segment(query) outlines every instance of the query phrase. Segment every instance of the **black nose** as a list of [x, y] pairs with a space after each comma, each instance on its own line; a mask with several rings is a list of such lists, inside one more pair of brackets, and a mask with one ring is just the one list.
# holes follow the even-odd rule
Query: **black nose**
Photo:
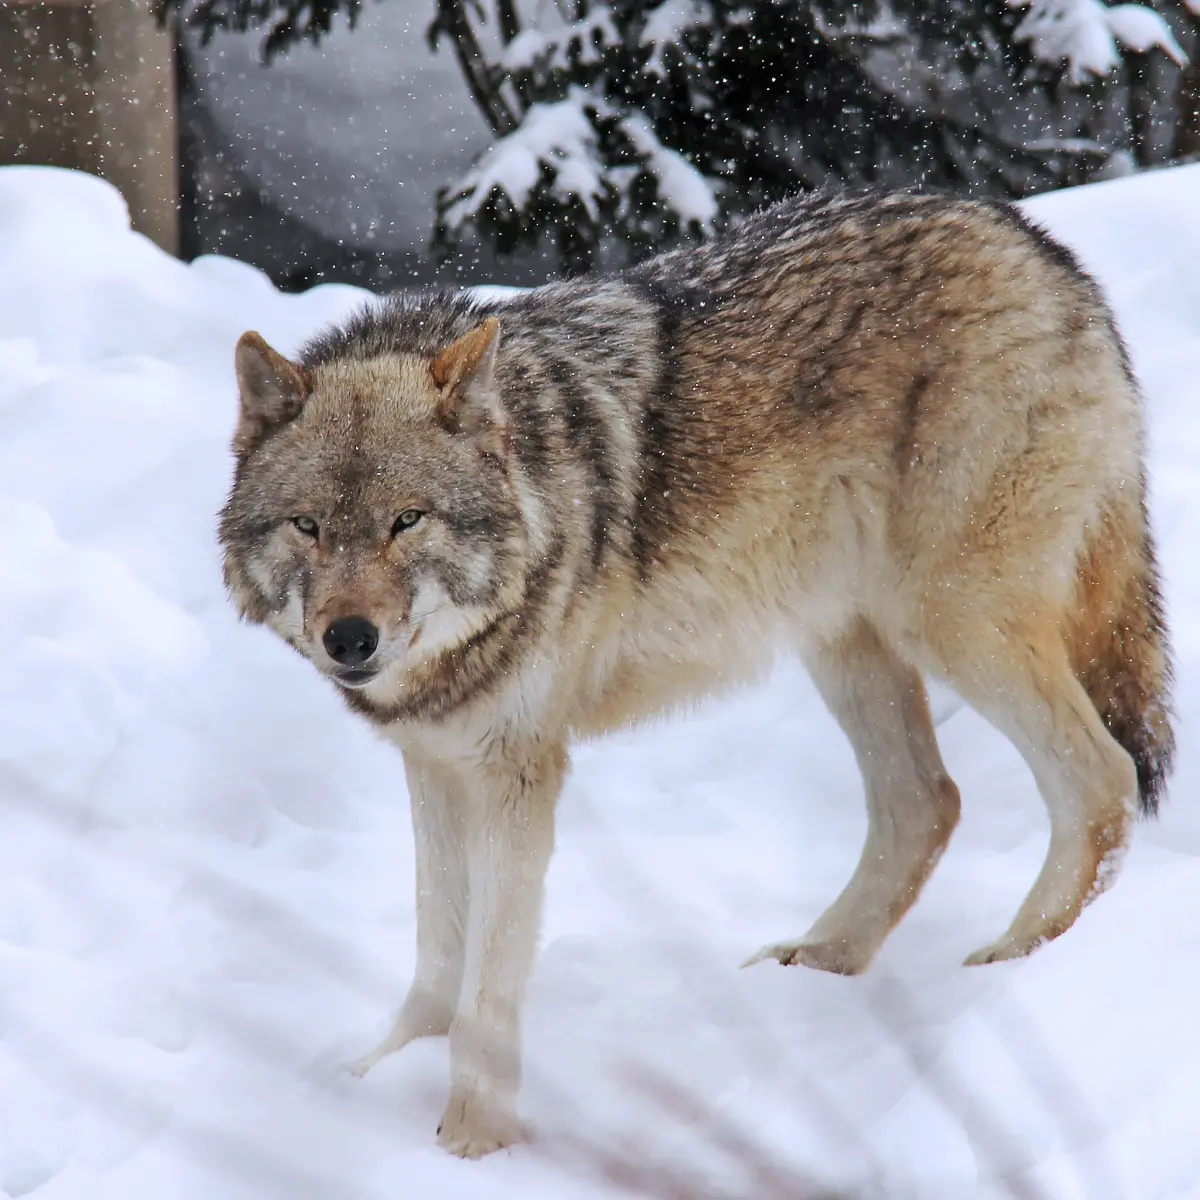
[[368, 620], [359, 616], [350, 616], [333, 621], [323, 635], [323, 644], [330, 657], [337, 663], [348, 666], [358, 666], [369, 660], [377, 648], [379, 637], [377, 628]]

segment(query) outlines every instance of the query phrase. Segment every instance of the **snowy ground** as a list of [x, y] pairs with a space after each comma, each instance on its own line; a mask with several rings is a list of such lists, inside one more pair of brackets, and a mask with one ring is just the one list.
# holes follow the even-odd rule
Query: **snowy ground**
[[[1009, 1195], [1064, 1200], [1200, 1197], [1200, 811], [1193, 731], [1200, 716], [1200, 409], [1200, 166], [1047, 197], [1028, 206], [1095, 268], [1116, 305], [1150, 401], [1156, 519], [1179, 658], [1180, 765], [1162, 821], [1141, 827], [1123, 879], [1065, 937], [1024, 962], [965, 970], [960, 959], [1004, 927], [1041, 863], [1047, 825], [1030, 777], [1013, 750], [969, 711], [943, 699], [940, 739], [965, 799], [963, 825], [923, 898], [863, 980], [737, 963], [765, 941], [800, 932], [849, 876], [863, 833], [860, 782], [848, 748], [799, 669], [785, 664], [767, 686], [687, 717], [579, 750], [562, 808], [541, 956], [528, 1003], [525, 1109], [542, 1142], [469, 1165], [433, 1148], [447, 1075], [444, 1043], [418, 1043], [358, 1084], [333, 1069], [342, 1054], [365, 1047], [403, 995], [413, 960], [412, 852], [401, 767], [302, 662], [264, 632], [237, 625], [222, 595], [212, 524], [229, 476], [233, 340], [252, 326], [285, 350], [361, 299], [348, 288], [283, 297], [256, 272], [224, 259], [178, 264], [129, 231], [118, 195], [92, 178], [44, 169], [0, 170], [0, 558], [0, 1021], [0, 1193], [48, 1200], [594, 1198], [617, 1193], [575, 1160], [574, 1136], [658, 1161], [694, 1161], [731, 1196], [766, 1197], [718, 1151], [714, 1129], [739, 1129], [770, 1156], [853, 1195], [958, 1199]], [[691, 1100], [661, 1104], [632, 1069], [678, 1084]]]

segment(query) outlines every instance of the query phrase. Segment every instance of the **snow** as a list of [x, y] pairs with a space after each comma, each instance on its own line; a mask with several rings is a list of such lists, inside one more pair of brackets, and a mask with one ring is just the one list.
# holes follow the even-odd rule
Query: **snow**
[[665, 46], [681, 44], [686, 33], [695, 26], [703, 23], [706, 13], [699, 0], [665, 0], [647, 15], [639, 40], [642, 45], [650, 47], [652, 52], [646, 63], [646, 71], [660, 75], [665, 74], [663, 55]]
[[540, 179], [544, 165], [553, 169], [552, 193], [563, 201], [578, 198], [593, 221], [599, 219], [598, 205], [609, 191], [596, 150], [596, 131], [585, 109], [591, 102], [583, 89], [573, 88], [563, 101], [532, 104], [516, 129], [496, 141], [465, 176], [457, 189], [461, 195], [446, 211], [446, 221], [452, 228], [463, 224], [483, 206], [495, 190], [504, 193], [518, 211], [523, 208]]
[[1013, 34], [1017, 41], [1029, 41], [1034, 57], [1052, 65], [1067, 64], [1069, 81], [1076, 86], [1086, 84], [1090, 77], [1103, 77], [1120, 65], [1118, 42], [1133, 51], [1143, 53], [1159, 47], [1175, 64], [1182, 65], [1187, 59], [1165, 19], [1144, 4], [1121, 4], [1110, 6], [1100, 0], [1007, 0], [1009, 7], [1030, 9]]
[[621, 120], [621, 126], [638, 153], [644, 156], [647, 171], [656, 178], [659, 199], [675, 212], [682, 225], [696, 224], [703, 230], [711, 232], [719, 210], [712, 183], [681, 154], [661, 144], [649, 120], [642, 112], [632, 112]]
[[705, 14], [699, 0], [664, 0], [661, 4], [647, 15], [640, 39], [643, 45], [657, 46], [666, 43], [678, 43], [686, 31], [702, 20]]
[[578, 54], [580, 62], [596, 62], [599, 56], [597, 41], [602, 45], [619, 41], [620, 36], [610, 11], [603, 6], [595, 13], [577, 21], [563, 22], [557, 8], [539, 14], [539, 21], [545, 20], [550, 27], [532, 26], [524, 29], [500, 52], [499, 63], [506, 71], [517, 72], [531, 68], [543, 60], [546, 66], [562, 68], [568, 64], [568, 51]]
[[[611, 117], [612, 109], [604, 99], [575, 86], [562, 101], [532, 103], [516, 129], [496, 141], [459, 183], [454, 202], [446, 209], [445, 220], [451, 228], [461, 227], [485, 205], [494, 192], [502, 193], [516, 210], [525, 208], [545, 169], [552, 171], [551, 193], [562, 202], [577, 198], [593, 221], [599, 221], [599, 207], [615, 185], [612, 179], [629, 168], [606, 169], [598, 153], [596, 128], [588, 112]], [[645, 171], [655, 178], [659, 200], [670, 208], [684, 228], [693, 225], [710, 232], [719, 210], [712, 183], [682, 155], [661, 143], [645, 115], [634, 111], [621, 118], [619, 125], [642, 160]]]
[[966, 970], [960, 960], [1004, 927], [1041, 863], [1047, 823], [1029, 775], [1013, 749], [967, 708], [938, 700], [943, 753], [964, 794], [964, 821], [923, 897], [863, 979], [739, 962], [765, 942], [800, 932], [850, 874], [865, 823], [854, 757], [797, 666], [785, 664], [766, 685], [648, 729], [579, 748], [562, 807], [541, 955], [528, 1000], [525, 1111], [540, 1141], [469, 1165], [436, 1151], [432, 1138], [447, 1086], [445, 1043], [421, 1042], [354, 1082], [337, 1065], [369, 1044], [402, 998], [413, 963], [413, 856], [400, 763], [299, 659], [265, 632], [237, 624], [222, 593], [213, 522], [229, 481], [233, 341], [250, 327], [287, 352], [362, 296], [339, 286], [286, 297], [250, 268], [214, 258], [181, 265], [129, 230], [122, 201], [99, 180], [49, 169], [0, 169], [0, 554], [0, 801], [0, 1194], [50, 1200], [238, 1200], [387, 1197], [591, 1200], [622, 1193], [601, 1178], [605, 1155], [692, 1171], [734, 1196], [768, 1197], [729, 1153], [736, 1132], [783, 1169], [887, 1198], [1043, 1197], [1047, 1200], [1200, 1198], [1200, 1021], [1200, 818], [1194, 729], [1200, 714], [1200, 420], [1194, 392], [1200, 373], [1200, 166], [1049, 195], [1027, 205], [1097, 273], [1116, 307], [1149, 400], [1154, 511], [1178, 653], [1179, 768], [1161, 822], [1141, 825], [1122, 878], [1064, 937], [1022, 962]]

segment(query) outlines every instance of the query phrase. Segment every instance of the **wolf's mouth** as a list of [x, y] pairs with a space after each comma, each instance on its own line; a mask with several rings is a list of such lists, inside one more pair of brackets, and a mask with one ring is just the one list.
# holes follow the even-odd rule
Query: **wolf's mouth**
[[377, 676], [377, 669], [357, 668], [347, 669], [334, 675], [335, 682], [342, 686], [352, 688], [359, 688], [364, 686]]

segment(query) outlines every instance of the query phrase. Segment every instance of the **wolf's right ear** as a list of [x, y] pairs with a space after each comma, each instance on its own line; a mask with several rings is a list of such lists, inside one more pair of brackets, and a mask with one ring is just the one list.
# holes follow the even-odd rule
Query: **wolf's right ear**
[[438, 390], [437, 417], [447, 429], [471, 435], [494, 454], [501, 455], [505, 444], [506, 415], [497, 395], [494, 375], [500, 331], [500, 320], [490, 315], [480, 324], [447, 347], [430, 365], [431, 376]]
[[241, 402], [240, 418], [234, 440], [235, 449], [240, 453], [248, 452], [272, 429], [298, 417], [309, 394], [310, 381], [306, 371], [277, 352], [255, 331], [243, 333], [237, 344], [235, 355], [235, 366]]

